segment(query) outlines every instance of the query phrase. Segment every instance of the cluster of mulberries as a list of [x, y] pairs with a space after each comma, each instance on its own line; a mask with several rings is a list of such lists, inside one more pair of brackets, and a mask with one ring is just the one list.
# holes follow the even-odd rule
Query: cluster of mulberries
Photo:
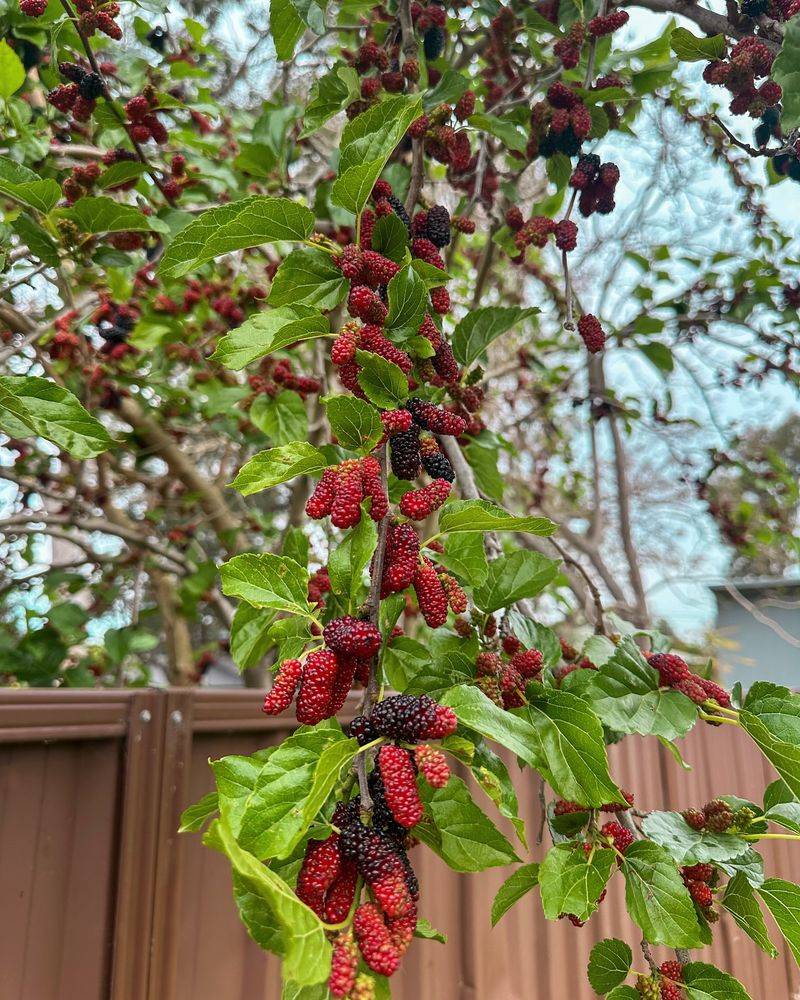
[[635, 839], [634, 834], [628, 829], [615, 821], [609, 821], [600, 828], [600, 835], [612, 844], [616, 851], [624, 855]]
[[415, 59], [406, 59], [400, 64], [401, 52], [398, 43], [384, 48], [374, 40], [370, 39], [360, 46], [357, 52], [349, 56], [349, 61], [361, 78], [360, 91], [361, 100], [353, 103], [348, 107], [347, 113], [350, 118], [355, 117], [373, 104], [384, 90], [388, 93], [402, 93], [406, 88], [408, 82], [414, 82], [419, 79], [419, 62]]
[[381, 254], [369, 249], [363, 249], [355, 244], [349, 244], [343, 248], [342, 253], [333, 260], [347, 279], [357, 285], [362, 284], [374, 289], [386, 284], [395, 276], [399, 269], [398, 265]]
[[562, 657], [562, 663], [554, 672], [554, 679], [559, 686], [563, 680], [572, 673], [581, 669], [586, 669], [597, 670], [597, 666], [586, 657], [581, 657], [579, 652], [572, 646], [561, 637], [560, 641]]
[[[445, 271], [445, 263], [439, 252], [439, 246], [430, 239], [422, 236], [415, 236], [411, 243], [411, 250], [412, 256], [422, 260], [426, 263], [440, 270]], [[430, 302], [433, 312], [443, 315], [449, 312], [451, 304], [449, 294], [445, 285], [430, 288]], [[442, 237], [442, 227], [434, 231], [438, 238]], [[417, 225], [418, 216], [416, 216], [412, 227], [412, 233]], [[448, 224], [448, 238], [449, 236], [449, 222]]]
[[119, 360], [127, 355], [135, 352], [135, 348], [127, 342], [139, 318], [140, 310], [133, 302], [125, 303], [116, 303], [107, 296], [102, 296], [100, 304], [90, 318], [104, 342], [99, 352], [114, 360]]
[[775, 56], [766, 45], [754, 36], [747, 36], [736, 43], [727, 60], [714, 60], [706, 66], [703, 75], [705, 82], [725, 87], [733, 96], [729, 106], [731, 113], [739, 115], [748, 114], [754, 118], [760, 117], [767, 108], [777, 105], [782, 98], [782, 89], [774, 80], [767, 79], [757, 86], [755, 80], [769, 76]]
[[430, 62], [434, 61], [442, 55], [447, 41], [446, 23], [447, 19], [443, 3], [434, 2], [425, 6], [415, 0], [410, 7], [412, 22], [417, 32], [422, 35], [426, 60]]
[[87, 122], [95, 110], [97, 98], [107, 95], [105, 82], [99, 74], [77, 63], [61, 62], [58, 67], [60, 75], [70, 82], [58, 86], [47, 94], [47, 101], [64, 114], [70, 113], [76, 122]]
[[169, 137], [168, 131], [155, 112], [158, 106], [158, 97], [153, 87], [146, 87], [142, 93], [128, 101], [123, 107], [128, 120], [126, 127], [132, 140], [138, 143], [145, 143], [151, 139], [160, 144], [165, 144]]
[[449, 460], [433, 437], [424, 437], [420, 443], [420, 450], [422, 465], [428, 475], [435, 480], [442, 479], [452, 483], [455, 478], [455, 473]]
[[[345, 920], [354, 901], [358, 874], [356, 863], [351, 859], [344, 857], [341, 847], [341, 834], [334, 833], [325, 840], [309, 840], [295, 889], [297, 896], [323, 920], [328, 923], [339, 923]], [[353, 811], [340, 804], [334, 813], [333, 824], [340, 828]]]
[[44, 344], [43, 348], [52, 360], [61, 360], [72, 361], [78, 353], [80, 339], [71, 326], [78, 316], [77, 310], [70, 310], [57, 318], [53, 324], [54, 334], [51, 340]]
[[437, 567], [429, 558], [425, 557], [416, 568], [412, 583], [417, 599], [419, 609], [427, 625], [432, 628], [440, 627], [446, 621], [448, 608], [458, 615], [466, 611], [467, 601], [465, 593], [453, 576]]
[[718, 918], [718, 914], [712, 909], [713, 901], [713, 888], [718, 880], [718, 873], [712, 864], [697, 864], [681, 868], [681, 876], [687, 888], [692, 899], [709, 922], [715, 922]]
[[[574, 802], [562, 800], [558, 800], [554, 806], [554, 816], [560, 816], [584, 812], [588, 812], [590, 807]], [[623, 790], [623, 795], [626, 801], [627, 805], [619, 803], [610, 803], [600, 806], [599, 812], [614, 813], [619, 813], [629, 810], [634, 804], [634, 794]]]
[[[337, 369], [340, 381], [347, 389], [360, 398], [366, 398], [358, 381], [362, 368], [356, 357], [356, 351], [361, 350], [375, 354], [396, 365], [408, 376], [413, 368], [413, 362], [407, 353], [392, 343], [384, 334], [380, 325], [374, 322], [368, 322], [363, 325], [350, 321], [340, 330], [331, 347], [331, 361]], [[376, 294], [363, 286], [359, 286], [352, 291], [372, 296]], [[378, 299], [378, 303], [385, 309], [382, 302]]]
[[616, 10], [606, 15], [596, 16], [589, 21], [587, 25], [589, 35], [596, 38], [610, 34], [618, 30], [628, 22], [629, 18], [628, 12], [624, 10]]
[[350, 723], [349, 733], [363, 745], [381, 736], [401, 742], [417, 743], [421, 740], [442, 739], [456, 731], [457, 720], [453, 710], [436, 702], [427, 695], [393, 695], [376, 704], [369, 718], [359, 716]]
[[440, 508], [450, 495], [451, 483], [444, 479], [435, 479], [428, 485], [418, 489], [409, 491], [402, 496], [399, 506], [401, 513], [412, 520], [422, 521]]
[[317, 521], [330, 514], [334, 527], [349, 528], [359, 523], [361, 516], [361, 503], [368, 498], [371, 502], [370, 515], [373, 521], [381, 521], [388, 511], [388, 498], [382, 483], [380, 465], [372, 455], [361, 459], [349, 459], [337, 466], [327, 468], [320, 479], [306, 504], [306, 514]]
[[615, 205], [614, 194], [620, 175], [619, 169], [615, 163], [601, 163], [600, 157], [595, 154], [586, 154], [580, 156], [570, 179], [569, 184], [572, 188], [580, 192], [578, 204], [579, 210], [583, 216], [587, 217], [594, 213], [607, 214], [614, 210]]
[[[304, 400], [310, 395], [318, 393], [321, 389], [321, 382], [316, 377], [297, 375], [290, 359], [276, 359], [271, 357], [266, 359], [260, 364], [258, 373], [248, 376], [248, 384], [255, 395], [266, 395], [272, 398], [283, 390], [290, 390], [297, 393]], [[237, 311], [241, 311], [230, 297], [225, 297]], [[211, 308], [220, 309], [219, 300], [215, 300]], [[247, 407], [252, 402], [252, 398], [242, 403]], [[231, 322], [230, 316], [226, 315], [226, 319]]]
[[[441, 104], [414, 121], [407, 132], [411, 139], [423, 141], [425, 154], [447, 167], [447, 179], [454, 188], [462, 191], [469, 197], [475, 195], [475, 173], [477, 162], [477, 154], [473, 153], [469, 132], [462, 124], [475, 112], [475, 94], [468, 90], [455, 105]], [[500, 179], [491, 161], [484, 174], [479, 195], [487, 204], [491, 203], [499, 187]], [[459, 227], [462, 231], [471, 232], [475, 227], [467, 220], [461, 220]]]
[[559, 152], [571, 157], [579, 154], [582, 143], [589, 135], [592, 125], [590, 112], [579, 96], [571, 89], [558, 80], [548, 88], [545, 100], [539, 102], [532, 107], [530, 120], [531, 134], [527, 149], [528, 156], [532, 159], [540, 155], [547, 158]]
[[419, 563], [420, 541], [414, 526], [407, 523], [401, 524], [390, 524], [388, 528], [381, 585], [381, 597], [384, 598], [390, 594], [400, 592], [411, 586]]
[[518, 208], [514, 207], [506, 213], [506, 222], [515, 234], [515, 243], [521, 254], [530, 246], [542, 248], [546, 245], [550, 236], [554, 235], [556, 247], [560, 250], [568, 252], [574, 249], [577, 243], [578, 228], [575, 223], [567, 219], [557, 221], [542, 215], [533, 216], [525, 222]]
[[682, 815], [687, 824], [698, 832], [706, 830], [716, 833], [721, 833], [731, 831], [742, 832], [748, 829], [755, 817], [753, 810], [746, 805], [735, 809], [722, 799], [714, 799], [704, 805], [702, 809], [690, 808], [683, 811]]
[[314, 725], [333, 716], [342, 708], [357, 675], [363, 681], [366, 674], [366, 662], [357, 656], [334, 652], [328, 648], [310, 653], [303, 662], [294, 658], [282, 662], [272, 687], [265, 697], [263, 712], [268, 715], [276, 715], [286, 710], [296, 698], [296, 716], [299, 724]]
[[659, 1000], [685, 1000], [685, 993], [679, 984], [683, 982], [683, 965], [678, 961], [673, 960], [663, 962], [659, 968], [659, 987], [660, 991]]
[[323, 607], [325, 602], [325, 595], [331, 591], [331, 583], [327, 567], [322, 567], [310, 575], [308, 585], [308, 599], [309, 603], [316, 605], [317, 609]]
[[386, 180], [378, 180], [374, 186], [371, 196], [373, 208], [366, 208], [362, 214], [360, 245], [363, 249], [372, 250], [372, 239], [375, 223], [379, 218], [393, 214], [400, 218], [410, 235], [410, 220], [403, 204], [394, 194], [391, 186]]
[[[445, 206], [435, 205], [428, 209], [416, 213], [412, 222], [412, 233], [414, 237], [427, 239], [436, 249], [441, 249], [449, 245], [451, 241], [451, 220], [449, 212]], [[444, 270], [444, 262], [438, 255], [431, 263]], [[423, 254], [416, 254], [417, 257]]]
[[580, 60], [580, 53], [586, 37], [586, 25], [581, 21], [576, 21], [570, 27], [566, 34], [555, 43], [553, 51], [565, 69], [572, 69], [577, 66]]
[[[404, 408], [394, 411], [383, 420], [389, 434], [389, 448], [392, 471], [397, 478], [404, 480], [414, 480], [423, 468], [436, 480], [446, 480], [449, 484], [456, 478], [449, 461], [432, 438], [420, 439], [420, 429], [439, 435], [461, 436], [467, 428], [467, 422], [459, 415], [420, 398], [413, 397], [407, 401]], [[440, 487], [431, 492], [438, 498], [442, 491]], [[417, 501], [413, 498], [407, 502], [417, 507]], [[437, 504], [439, 507], [446, 497], [445, 493]], [[424, 501], [428, 502], [428, 494], [424, 494]], [[414, 514], [406, 514], [417, 519]]]
[[528, 682], [540, 674], [543, 664], [543, 655], [537, 648], [524, 648], [517, 638], [510, 635], [503, 638], [502, 652], [487, 650], [478, 653], [476, 660], [476, 684], [489, 698], [499, 706], [508, 709], [520, 707], [526, 704], [525, 689]]
[[684, 660], [675, 654], [663, 653], [647, 655], [649, 665], [658, 671], [660, 685], [677, 690], [699, 705], [710, 700], [725, 708], [732, 706], [730, 696], [721, 686], [710, 680], [694, 674]]
[[415, 424], [421, 429], [440, 435], [459, 437], [463, 434], [466, 428], [466, 421], [457, 415], [428, 401], [413, 396], [404, 404], [411, 414]]

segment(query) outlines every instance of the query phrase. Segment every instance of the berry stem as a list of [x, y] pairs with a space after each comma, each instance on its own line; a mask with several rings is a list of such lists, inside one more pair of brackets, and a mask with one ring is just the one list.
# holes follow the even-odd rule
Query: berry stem
[[738, 727], [741, 725], [739, 721], [735, 719], [731, 719], [710, 714], [700, 710], [699, 713], [700, 718], [706, 721], [722, 724], [732, 725]]
[[781, 840], [800, 841], [800, 835], [796, 834], [763, 833], [765, 834], [740, 834], [741, 838], [748, 841], [771, 840]]
[[363, 753], [380, 744], [385, 741], [385, 737], [379, 737], [374, 740], [359, 747], [356, 751], [356, 755]]
[[739, 714], [738, 710], [720, 705], [712, 700], [709, 700], [703, 703], [703, 707], [707, 707], [715, 712], [720, 712], [728, 714], [735, 718], [738, 718]]

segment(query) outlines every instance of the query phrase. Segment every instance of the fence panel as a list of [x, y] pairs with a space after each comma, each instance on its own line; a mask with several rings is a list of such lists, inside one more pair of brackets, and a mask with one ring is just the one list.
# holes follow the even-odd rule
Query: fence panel
[[[212, 787], [208, 758], [253, 751], [282, 739], [291, 729], [291, 721], [260, 716], [258, 693], [250, 691], [178, 690], [110, 692], [0, 691], [0, 977], [0, 1000], [280, 1000], [278, 964], [249, 940], [238, 919], [231, 894], [229, 867], [224, 858], [202, 847], [197, 836], [176, 836], [178, 814]], [[456, 876], [423, 847], [411, 854], [422, 885], [421, 913], [449, 937], [447, 946], [418, 940], [395, 979], [396, 1000], [591, 1000], [584, 969], [592, 943], [606, 936], [623, 937], [638, 955], [638, 937], [624, 913], [623, 886], [618, 878], [591, 923], [579, 930], [566, 921], [550, 924], [543, 919], [536, 892], [518, 903], [493, 931], [488, 924], [493, 895], [509, 872], [497, 869], [473, 876]], [[715, 791], [757, 798], [773, 774], [741, 732], [701, 727], [681, 744], [693, 771], [683, 772], [664, 748], [634, 737], [610, 749], [614, 773], [644, 809], [704, 803]], [[696, 957], [714, 961], [738, 975], [755, 1000], [769, 996], [800, 997], [800, 977], [784, 946], [775, 962], [760, 952], [725, 916], [715, 930], [715, 945]], [[516, 782], [532, 855], [542, 853], [536, 842], [540, 819], [537, 782], [525, 771]], [[769, 873], [791, 878], [797, 869], [788, 844], [776, 843], [763, 850]], [[506, 761], [514, 775], [517, 766], [509, 754]]]

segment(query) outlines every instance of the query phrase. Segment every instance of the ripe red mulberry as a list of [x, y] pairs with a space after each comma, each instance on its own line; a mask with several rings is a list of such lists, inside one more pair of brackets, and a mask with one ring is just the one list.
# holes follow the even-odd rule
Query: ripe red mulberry
[[689, 881], [687, 887], [692, 898], [700, 908], [705, 909], [711, 906], [713, 902], [713, 894], [711, 889], [707, 884], [697, 881]]
[[690, 675], [689, 667], [683, 659], [675, 654], [663, 653], [657, 653], [649, 657], [648, 664], [659, 672], [659, 683], [663, 686], [672, 687]]
[[401, 591], [411, 585], [419, 562], [420, 542], [415, 528], [409, 524], [391, 525], [388, 532], [384, 561], [381, 596]]
[[395, 434], [407, 432], [410, 428], [412, 424], [412, 417], [410, 412], [406, 409], [399, 409], [397, 410], [385, 411], [381, 413], [381, 420], [385, 431], [389, 434]]
[[441, 627], [447, 619], [448, 607], [448, 602], [446, 593], [434, 566], [427, 560], [424, 565], [418, 566], [413, 579], [413, 584], [420, 610], [428, 626], [432, 628]]
[[326, 892], [340, 872], [341, 856], [338, 834], [333, 834], [324, 841], [312, 840], [308, 841], [304, 858], [298, 877], [296, 888], [296, 895], [322, 919], [324, 915], [324, 900]]
[[20, 0], [20, 9], [23, 14], [29, 17], [37, 17], [43, 15], [47, 8], [47, 0]]
[[403, 495], [399, 505], [401, 513], [413, 520], [423, 520], [436, 510], [440, 508], [450, 494], [451, 485], [447, 480], [439, 479], [420, 489], [411, 491]]
[[409, 751], [391, 744], [381, 746], [378, 755], [378, 764], [383, 782], [385, 798], [394, 819], [405, 828], [411, 828], [421, 820], [424, 810], [417, 790], [415, 769]]
[[367, 966], [380, 975], [389, 977], [395, 972], [399, 964], [400, 956], [397, 948], [392, 942], [382, 914], [375, 904], [365, 903], [357, 908], [354, 920], [354, 929], [359, 948]]
[[372, 657], [380, 649], [381, 641], [380, 632], [376, 626], [370, 622], [347, 615], [330, 621], [324, 628], [323, 635], [326, 645], [335, 652], [362, 658]]
[[333, 688], [338, 671], [338, 663], [335, 654], [327, 649], [310, 653], [305, 662], [296, 706], [298, 723], [309, 725], [315, 725], [332, 714], [329, 710]]
[[586, 314], [581, 316], [578, 322], [578, 331], [588, 351], [593, 354], [602, 351], [605, 345], [605, 334], [597, 317], [592, 314]]
[[357, 285], [352, 287], [348, 298], [348, 310], [350, 315], [361, 319], [365, 322], [380, 325], [384, 323], [388, 312], [387, 308], [373, 290], [364, 285]]
[[358, 967], [358, 951], [352, 933], [348, 931], [339, 935], [334, 942], [328, 986], [332, 996], [339, 999], [347, 997], [355, 984]]
[[289, 659], [282, 663], [273, 683], [271, 690], [267, 693], [262, 710], [269, 715], [276, 715], [286, 710], [293, 700], [302, 676], [302, 663], [296, 659]]
[[461, 417], [430, 402], [412, 396], [405, 405], [411, 413], [414, 420], [422, 429], [430, 431], [435, 434], [459, 437], [466, 431], [466, 421]]
[[614, 821], [610, 821], [602, 826], [600, 831], [601, 835], [611, 840], [615, 849], [623, 854], [630, 847], [634, 840], [634, 835], [626, 828]]
[[513, 654], [511, 658], [510, 663], [519, 673], [526, 680], [534, 677], [541, 671], [543, 663], [543, 656], [540, 650], [535, 649], [521, 650]]
[[706, 820], [704, 813], [700, 810], [696, 809], [688, 809], [683, 811], [682, 815], [687, 824], [695, 830], [700, 831], [704, 829]]

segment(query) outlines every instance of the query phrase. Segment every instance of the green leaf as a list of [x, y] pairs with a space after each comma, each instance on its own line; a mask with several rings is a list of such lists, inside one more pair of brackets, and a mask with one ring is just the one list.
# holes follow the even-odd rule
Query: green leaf
[[235, 836], [238, 836], [247, 805], [258, 778], [269, 757], [278, 747], [274, 746], [251, 756], [231, 755], [210, 762], [216, 781], [219, 807], [222, 817]]
[[282, 262], [271, 285], [268, 301], [272, 307], [305, 305], [319, 310], [330, 310], [340, 303], [347, 293], [348, 284], [341, 271], [334, 263], [330, 255], [322, 250], [312, 249], [294, 249]]
[[318, 34], [324, 32], [324, 21], [322, 15], [324, 4], [317, 5], [313, 0], [277, 0], [270, 5], [270, 33], [274, 43], [278, 60], [284, 61], [290, 59], [294, 54], [296, 45], [308, 26]]
[[770, 940], [769, 933], [761, 910], [752, 888], [743, 873], [739, 872], [727, 883], [721, 904], [732, 916], [741, 929], [765, 952], [773, 958], [779, 953]]
[[538, 883], [538, 864], [532, 863], [518, 868], [503, 884], [498, 891], [492, 904], [491, 917], [492, 928], [496, 925], [503, 915], [520, 899], [533, 889]]
[[706, 830], [696, 831], [690, 827], [679, 813], [654, 811], [648, 814], [643, 823], [643, 830], [647, 837], [665, 848], [680, 865], [731, 860], [741, 855], [748, 847], [747, 842], [737, 835], [729, 833], [714, 833]]
[[354, 757], [356, 742], [346, 738], [337, 723], [331, 722], [315, 727], [303, 727], [284, 740], [270, 755], [258, 774], [252, 791], [246, 800], [237, 838], [241, 845], [260, 859], [288, 857], [302, 838], [330, 792], [342, 769]]
[[333, 203], [357, 215], [361, 212], [387, 160], [402, 138], [411, 122], [421, 114], [421, 105], [419, 95], [405, 95], [389, 98], [375, 105], [349, 122], [342, 132], [340, 148], [339, 176], [332, 186], [331, 197]]
[[612, 990], [607, 996], [605, 1000], [640, 1000], [641, 996], [634, 988], [626, 985], [620, 985]]
[[750, 1000], [749, 996], [740, 982], [733, 977], [713, 966], [704, 963], [694, 962], [684, 966], [682, 987], [689, 1000]]
[[58, 210], [58, 218], [64, 218], [75, 223], [83, 233], [92, 234], [126, 231], [145, 231], [162, 228], [154, 217], [149, 217], [134, 207], [120, 203], [108, 196], [82, 197], [70, 207]]
[[765, 880], [763, 859], [754, 849], [749, 849], [738, 857], [728, 862], [719, 862], [718, 867], [730, 877], [740, 873], [744, 876], [752, 887], [757, 888], [761, 886]]
[[790, 790], [781, 779], [777, 779], [768, 786], [764, 794], [764, 815], [766, 819], [795, 833], [800, 833], [800, 803], [793, 796]]
[[220, 567], [223, 592], [228, 596], [239, 597], [253, 606], [298, 614], [309, 617], [312, 612], [307, 600], [308, 570], [290, 559], [270, 553], [246, 553], [234, 557]]
[[531, 697], [527, 706], [513, 713], [530, 723], [538, 737], [542, 762], [539, 768], [550, 785], [564, 799], [595, 807], [608, 803], [625, 801], [620, 790], [610, 777], [602, 727], [600, 722], [583, 699], [566, 691], [538, 687], [537, 696]]
[[781, 123], [784, 129], [788, 131], [800, 125], [800, 22], [793, 16], [784, 27], [784, 35], [781, 49], [772, 66], [771, 75], [772, 79], [781, 86], [783, 91]]
[[688, 62], [720, 59], [724, 57], [727, 47], [724, 35], [720, 34], [709, 37], [699, 37], [682, 27], [678, 27], [673, 30], [670, 41], [671, 49], [680, 60]]
[[775, 768], [795, 798], [800, 800], [800, 696], [790, 693], [788, 689], [769, 684], [753, 685], [739, 715], [740, 724]]
[[557, 531], [557, 525], [545, 517], [515, 516], [490, 501], [482, 500], [452, 500], [445, 504], [439, 513], [438, 528], [440, 533], [468, 532], [511, 531], [541, 535], [549, 535]]
[[610, 937], [595, 944], [591, 951], [587, 970], [589, 982], [593, 990], [599, 994], [604, 995], [622, 983], [629, 973], [633, 962], [633, 955], [630, 947], [623, 941]]
[[256, 359], [299, 341], [311, 339], [326, 335], [329, 331], [329, 320], [317, 310], [305, 306], [281, 306], [253, 314], [243, 324], [219, 340], [212, 359], [233, 370], [240, 370]]
[[295, 391], [283, 390], [273, 397], [258, 395], [252, 404], [249, 413], [251, 421], [277, 445], [287, 445], [308, 437], [308, 418], [303, 400]]
[[424, 783], [420, 793], [433, 822], [434, 831], [432, 836], [427, 819], [413, 829], [421, 839], [435, 850], [452, 869], [461, 872], [475, 872], [504, 865], [519, 860], [511, 845], [472, 799], [465, 782], [452, 775], [446, 787], [434, 790]]
[[448, 67], [444, 72], [441, 78], [434, 88], [427, 90], [424, 95], [424, 110], [430, 110], [444, 103], [455, 104], [470, 86], [468, 79], [462, 74]]
[[392, 409], [405, 402], [409, 392], [407, 378], [397, 365], [372, 352], [357, 350], [356, 359], [361, 366], [361, 370], [358, 375], [358, 384], [371, 402], [382, 408]]
[[35, 435], [51, 441], [78, 459], [91, 458], [107, 450], [114, 442], [102, 424], [88, 412], [71, 392], [53, 382], [37, 376], [0, 376], [0, 426], [9, 436], [23, 438]]
[[112, 165], [104, 171], [97, 182], [98, 187], [104, 190], [124, 184], [143, 175], [148, 169], [147, 165], [138, 161], [121, 161]]
[[584, 921], [597, 909], [598, 900], [610, 877], [615, 861], [614, 851], [607, 849], [597, 849], [589, 858], [585, 853], [581, 844], [560, 844], [551, 848], [545, 856], [539, 868], [539, 880], [544, 914], [547, 919], [556, 920], [563, 913], [571, 914]]
[[333, 396], [323, 400], [331, 430], [342, 447], [365, 454], [369, 453], [377, 443], [383, 432], [381, 420], [375, 408], [367, 402], [352, 396]]
[[268, 609], [255, 608], [246, 603], [241, 603], [235, 612], [230, 631], [230, 653], [240, 671], [257, 665], [273, 643], [269, 635], [269, 629], [275, 619], [275, 613]]
[[498, 558], [490, 564], [487, 578], [484, 584], [474, 592], [475, 603], [482, 611], [489, 613], [505, 607], [510, 607], [519, 600], [536, 596], [556, 577], [558, 563], [537, 552], [525, 550], [519, 550], [509, 555]]
[[4, 156], [0, 156], [0, 193], [8, 196], [25, 205], [43, 213], [49, 212], [55, 205], [61, 196], [61, 189], [54, 179], [41, 179], [38, 174], [26, 167]]
[[594, 673], [586, 689], [594, 710], [604, 723], [612, 729], [628, 734], [653, 735], [669, 740], [684, 736], [697, 721], [697, 708], [688, 698], [676, 691], [659, 689], [658, 673], [647, 663], [632, 638], [626, 637], [620, 642], [614, 655]]
[[207, 821], [217, 813], [219, 808], [219, 794], [215, 791], [206, 794], [196, 803], [186, 808], [182, 813], [180, 819], [179, 832], [199, 832], [203, 828]]
[[449, 535], [444, 544], [444, 552], [438, 555], [437, 561], [463, 581], [474, 587], [480, 587], [485, 581], [488, 574], [488, 563], [485, 551], [483, 534], [477, 531], [473, 532], [466, 531]]
[[674, 861], [664, 849], [650, 841], [636, 841], [625, 852], [622, 868], [626, 883], [626, 903], [629, 914], [651, 944], [663, 944], [673, 948], [695, 948], [710, 942], [710, 933], [699, 924], [694, 906]]
[[237, 843], [227, 825], [222, 820], [215, 820], [204, 841], [228, 856], [239, 883], [263, 903], [280, 930], [277, 948], [283, 959], [284, 976], [301, 985], [313, 985], [327, 978], [330, 966], [331, 946], [327, 940], [322, 923], [313, 911], [300, 901], [292, 889], [281, 879]]
[[468, 765], [474, 777], [482, 789], [494, 803], [501, 815], [510, 820], [521, 843], [527, 848], [524, 820], [519, 816], [519, 804], [516, 792], [506, 766], [500, 757], [493, 752], [481, 741], [472, 751]]
[[674, 371], [674, 359], [671, 349], [666, 345], [656, 342], [653, 342], [639, 345], [639, 349], [647, 358], [659, 371], [668, 373]]
[[402, 341], [417, 333], [425, 315], [428, 297], [424, 281], [410, 265], [400, 270], [388, 283], [388, 313], [384, 331], [389, 338], [395, 341]]
[[301, 441], [294, 442], [267, 450], [254, 455], [240, 470], [232, 484], [242, 495], [246, 496], [291, 480], [301, 475], [307, 475], [319, 472], [327, 467], [329, 463], [324, 455], [310, 443]]
[[501, 307], [492, 307], [476, 308], [459, 322], [453, 334], [452, 345], [454, 353], [458, 361], [465, 365], [470, 365], [484, 354], [487, 348], [495, 339], [540, 311], [539, 308]]
[[478, 113], [472, 115], [469, 120], [469, 124], [477, 129], [490, 134], [501, 140], [510, 149], [524, 153], [527, 146], [528, 137], [516, 122], [507, 118], [501, 118], [490, 114]]
[[263, 196], [250, 197], [208, 210], [179, 232], [166, 251], [157, 270], [164, 281], [178, 279], [216, 257], [239, 250], [279, 241], [302, 242], [308, 239], [313, 231], [314, 215], [309, 209], [288, 199]]
[[31, 254], [43, 263], [53, 267], [59, 266], [60, 260], [58, 249], [49, 234], [28, 215], [23, 212], [12, 224], [14, 231], [23, 243], [27, 245]]
[[414, 932], [414, 936], [422, 939], [431, 940], [444, 944], [447, 942], [447, 935], [433, 927], [427, 919], [419, 918]]
[[329, 555], [328, 567], [333, 593], [345, 599], [351, 610], [359, 603], [362, 586], [363, 571], [369, 563], [375, 550], [377, 542], [377, 526], [368, 516], [363, 515], [358, 523], [346, 536], [341, 544], [332, 549]]
[[510, 750], [531, 767], [537, 769], [543, 760], [536, 730], [526, 719], [498, 707], [476, 687], [460, 685], [446, 692], [439, 700], [453, 709], [461, 723]]
[[[398, 264], [402, 262], [406, 254], [409, 236], [408, 231], [404, 223], [395, 213], [377, 218], [373, 229], [371, 245], [373, 249]], [[412, 268], [417, 275], [418, 273], [415, 268], [412, 262]], [[397, 289], [394, 295], [397, 299]]]
[[311, 89], [310, 100], [303, 113], [304, 126], [299, 138], [306, 138], [317, 130], [352, 101], [359, 97], [359, 79], [355, 70], [349, 66], [339, 64], [315, 81]]
[[0, 44], [0, 99], [7, 100], [24, 84], [26, 76], [24, 65], [17, 54], [6, 41], [2, 40]]
[[386, 647], [382, 660], [382, 665], [387, 679], [394, 690], [407, 691], [414, 679], [431, 666], [431, 654], [427, 647], [418, 641], [406, 636], [398, 636]]
[[800, 965], [800, 887], [781, 878], [772, 878], [766, 880], [757, 891], [773, 917], [780, 931], [790, 948], [796, 962]]

